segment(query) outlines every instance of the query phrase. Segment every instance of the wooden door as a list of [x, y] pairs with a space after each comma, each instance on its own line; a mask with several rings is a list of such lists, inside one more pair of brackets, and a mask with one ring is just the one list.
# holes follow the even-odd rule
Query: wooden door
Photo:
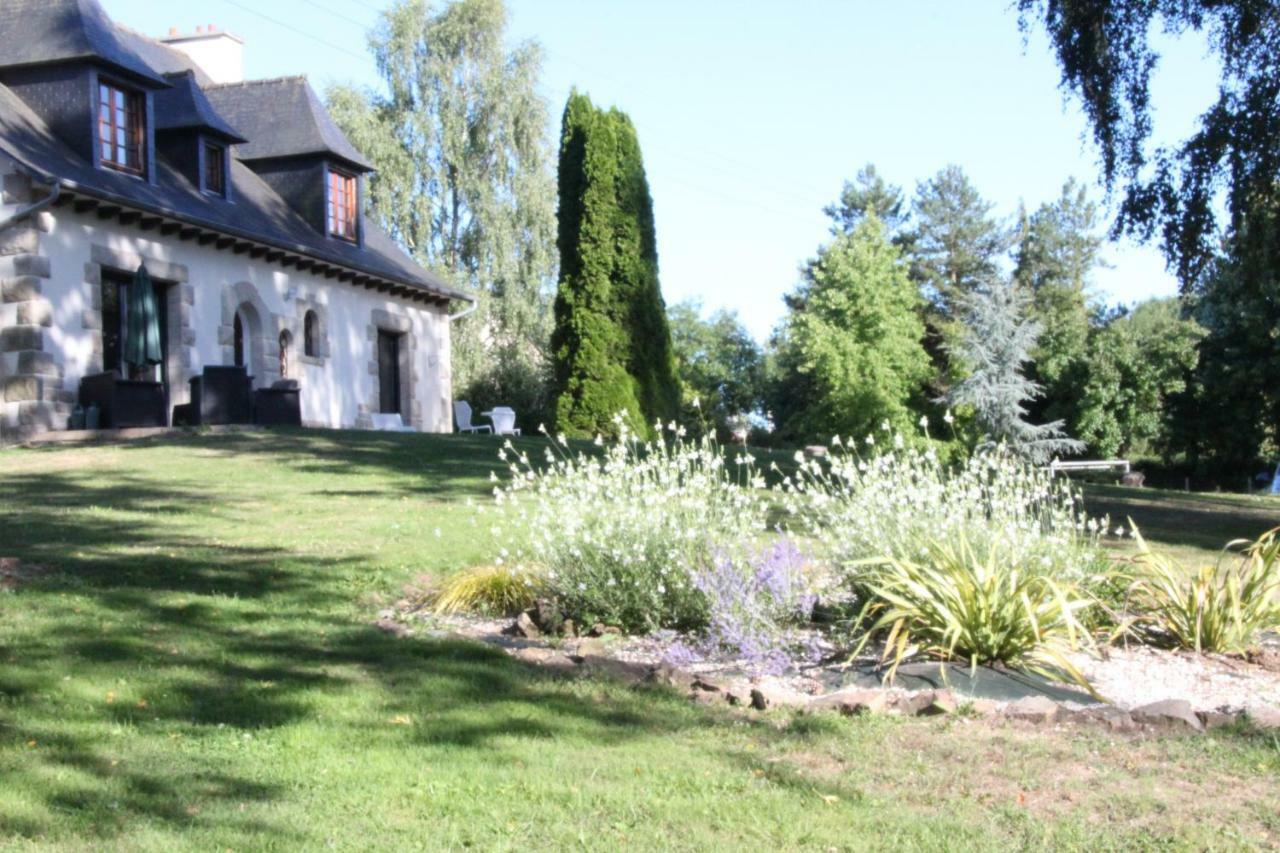
[[401, 413], [400, 402], [400, 335], [386, 331], [378, 330], [378, 369], [380, 414]]

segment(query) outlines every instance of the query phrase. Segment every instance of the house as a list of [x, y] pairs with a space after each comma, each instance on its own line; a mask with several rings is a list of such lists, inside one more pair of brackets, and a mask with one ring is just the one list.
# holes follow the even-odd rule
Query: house
[[5, 437], [66, 428], [84, 378], [123, 368], [122, 357], [126, 295], [142, 265], [155, 286], [163, 356], [143, 379], [164, 388], [166, 419], [190, 397], [190, 380], [210, 366], [244, 365], [256, 388], [297, 380], [303, 425], [368, 428], [375, 414], [396, 412], [423, 431], [451, 431], [450, 323], [472, 300], [415, 263], [361, 211], [364, 183], [373, 166], [339, 131], [304, 77], [243, 81], [241, 39], [212, 27], [153, 40], [113, 23], [95, 0], [0, 0], [0, 284], [0, 430]]

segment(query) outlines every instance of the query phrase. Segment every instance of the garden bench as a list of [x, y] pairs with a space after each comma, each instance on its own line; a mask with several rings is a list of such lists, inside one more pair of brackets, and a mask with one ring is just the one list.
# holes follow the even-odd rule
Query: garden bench
[[1107, 460], [1082, 460], [1062, 461], [1055, 458], [1048, 467], [1051, 475], [1060, 472], [1064, 473], [1098, 471], [1118, 471], [1122, 474], [1130, 474], [1130, 461], [1121, 459]]

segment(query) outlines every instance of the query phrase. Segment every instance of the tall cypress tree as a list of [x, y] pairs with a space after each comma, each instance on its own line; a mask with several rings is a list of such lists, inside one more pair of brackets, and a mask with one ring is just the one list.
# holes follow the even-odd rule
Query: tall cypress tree
[[652, 204], [634, 125], [622, 112], [598, 110], [586, 95], [573, 92], [566, 106], [562, 128], [559, 180], [559, 242], [561, 273], [555, 308], [556, 324], [552, 339], [557, 399], [555, 409], [557, 430], [574, 435], [614, 432], [613, 415], [622, 412], [633, 430], [648, 434], [653, 420], [674, 418], [679, 409], [679, 389], [665, 308], [659, 288]]

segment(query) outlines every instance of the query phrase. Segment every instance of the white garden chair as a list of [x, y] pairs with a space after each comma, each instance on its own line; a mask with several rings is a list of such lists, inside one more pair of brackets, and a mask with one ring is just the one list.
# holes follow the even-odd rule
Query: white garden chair
[[492, 427], [487, 425], [477, 425], [472, 423], [472, 410], [468, 402], [459, 400], [454, 402], [454, 411], [457, 428], [459, 433], [493, 433]]
[[480, 413], [492, 420], [494, 433], [501, 435], [510, 435], [521, 436], [521, 430], [515, 426], [516, 414], [513, 409], [506, 407], [496, 407], [492, 410]]

